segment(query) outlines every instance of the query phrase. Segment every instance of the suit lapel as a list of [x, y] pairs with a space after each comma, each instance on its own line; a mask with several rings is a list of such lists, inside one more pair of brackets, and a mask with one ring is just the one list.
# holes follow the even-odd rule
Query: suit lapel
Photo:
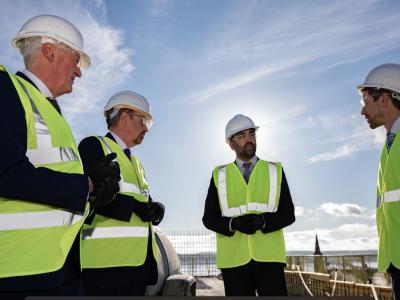
[[31, 81], [29, 77], [28, 77], [23, 73], [18, 71], [16, 74], [18, 76], [29, 82], [31, 84], [37, 89], [39, 90], [35, 84]]
[[116, 142], [114, 137], [109, 131], [105, 136], [115, 142]]

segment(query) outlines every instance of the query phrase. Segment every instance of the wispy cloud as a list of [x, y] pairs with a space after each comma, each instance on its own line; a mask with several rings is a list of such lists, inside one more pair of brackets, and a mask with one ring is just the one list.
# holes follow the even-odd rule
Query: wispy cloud
[[[75, 127], [79, 126], [79, 119], [87, 121], [87, 117], [95, 111], [101, 116], [100, 111], [106, 100], [110, 95], [111, 91], [125, 80], [134, 68], [131, 59], [131, 49], [124, 48], [124, 32], [109, 25], [102, 24], [95, 16], [105, 17], [106, 13], [106, 7], [104, 1], [96, 0], [86, 3], [79, 1], [41, 1], [40, 5], [34, 2], [22, 1], [6, 1], [1, 6], [8, 8], [0, 11], [0, 31], [5, 34], [0, 36], [0, 41], [6, 46], [0, 48], [0, 54], [14, 70], [23, 69], [22, 59], [19, 53], [11, 47], [10, 42], [12, 38], [29, 18], [41, 14], [54, 14], [65, 18], [73, 23], [83, 34], [85, 41], [85, 50], [92, 58], [92, 66], [88, 69], [82, 69], [83, 76], [75, 80], [74, 90], [71, 94], [60, 97], [59, 101], [64, 113], [69, 120], [76, 120]], [[90, 5], [90, 10], [84, 5]]]
[[309, 221], [323, 222], [323, 220], [326, 220], [327, 215], [336, 218], [349, 218], [353, 219], [355, 218], [367, 220], [371, 220], [375, 219], [375, 211], [361, 206], [357, 204], [353, 203], [343, 203], [325, 202], [314, 208], [307, 208], [300, 206], [295, 206], [295, 213], [297, 217], [305, 218]]
[[304, 208], [300, 206], [296, 206], [295, 209], [295, 216], [297, 217], [303, 215], [304, 212]]
[[[134, 68], [130, 58], [132, 50], [123, 47], [124, 37], [124, 33], [120, 30], [98, 23], [90, 13], [86, 11], [78, 23], [85, 37], [87, 52], [90, 53], [92, 60], [92, 65], [88, 70], [84, 70], [84, 75], [81, 79], [77, 79], [74, 87], [75, 91], [70, 95], [63, 97], [62, 101], [66, 104], [64, 111], [72, 118], [77, 119], [81, 115], [93, 110], [97, 106], [103, 106], [109, 96], [110, 91], [120, 84], [123, 83]], [[101, 47], [99, 47], [99, 41], [101, 41]]]
[[372, 149], [376, 149], [381, 147], [385, 139], [385, 133], [383, 128], [372, 130], [368, 127], [366, 123], [359, 115], [341, 116], [330, 115], [327, 117], [313, 118], [313, 122], [320, 130], [322, 135], [327, 137], [322, 138], [314, 143], [322, 145], [328, 145], [331, 150], [316, 154], [306, 160], [310, 163], [314, 163], [344, 158], [352, 155], [357, 152]]
[[340, 204], [336, 203], [328, 202], [320, 205], [321, 210], [326, 213], [333, 216], [338, 217], [345, 217], [352, 216], [357, 217], [361, 216], [366, 209], [356, 204], [348, 203], [342, 203]]
[[268, 75], [272, 75], [281, 72], [303, 64], [307, 61], [303, 58], [297, 58], [295, 59], [289, 59], [284, 62], [274, 63], [270, 63], [266, 64], [261, 67], [247, 71], [216, 84], [208, 87], [202, 91], [194, 94], [188, 97], [195, 103], [200, 103], [205, 101], [221, 93], [238, 87], [252, 82], [258, 79]]
[[355, 223], [353, 224], [346, 224], [336, 227], [315, 228], [311, 230], [299, 231], [291, 231], [285, 232], [285, 237], [287, 250], [294, 251], [313, 251], [314, 249], [315, 234], [318, 234], [319, 243], [322, 252], [326, 251], [351, 250], [373, 250], [377, 249], [378, 241], [376, 226], [370, 226], [365, 224]]
[[236, 73], [227, 78], [203, 88], [201, 92], [193, 93], [190, 98], [195, 102], [204, 102], [219, 94], [236, 88], [264, 77], [270, 77], [289, 72], [295, 72], [300, 66], [309, 65], [308, 72], [313, 71], [325, 70], [341, 64], [358, 61], [376, 54], [395, 49], [400, 46], [400, 32], [391, 24], [400, 18], [400, 10], [382, 6], [377, 0], [368, 0], [361, 2], [355, 1], [332, 1], [329, 6], [322, 2], [314, 2], [313, 7], [306, 3], [296, 3], [288, 7], [287, 3], [278, 4], [269, 2], [249, 1], [243, 2], [239, 1], [221, 22], [222, 29], [216, 32], [207, 50], [207, 59], [210, 64], [230, 63], [238, 66]]
[[356, 151], [357, 151], [357, 149], [354, 145], [350, 145], [346, 144], [332, 151], [327, 152], [316, 155], [310, 158], [309, 161], [311, 163], [315, 163], [315, 162], [332, 160], [349, 156], [351, 154]]

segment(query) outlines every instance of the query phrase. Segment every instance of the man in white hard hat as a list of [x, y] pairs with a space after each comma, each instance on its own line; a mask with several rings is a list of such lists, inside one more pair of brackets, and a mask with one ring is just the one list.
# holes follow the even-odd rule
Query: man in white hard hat
[[84, 176], [77, 147], [71, 131], [60, 110], [55, 98], [71, 92], [74, 79], [81, 76], [80, 66], [90, 66], [90, 57], [84, 52], [82, 35], [70, 22], [57, 16], [41, 15], [27, 21], [13, 40], [13, 44], [23, 55], [25, 70], [14, 75], [5, 66], [0, 66], [0, 85], [1, 109], [0, 124], [3, 129], [0, 163], [0, 299], [24, 298], [30, 295], [79, 295], [80, 291], [79, 239], [81, 227], [89, 211], [88, 194], [93, 193], [89, 201], [93, 206], [106, 205], [119, 189], [119, 166], [111, 161], [115, 158], [115, 153], [98, 163], [88, 174]]
[[277, 162], [270, 162], [260, 159], [256, 155], [256, 132], [258, 128], [249, 117], [240, 114], [235, 116], [227, 123], [225, 133], [227, 143], [236, 154], [236, 161], [216, 167], [213, 172], [205, 204], [203, 219], [204, 226], [215, 232], [217, 236], [217, 267], [221, 269], [224, 282], [225, 294], [230, 296], [286, 296], [287, 292], [284, 271], [286, 263], [286, 257], [284, 237], [282, 229], [295, 221], [294, 209], [288, 185], [281, 163]]
[[120, 191], [113, 202], [109, 205], [95, 210], [93, 218], [84, 225], [81, 255], [82, 259], [84, 294], [89, 296], [108, 295], [131, 296], [145, 296], [146, 285], [153, 284], [157, 281], [157, 249], [152, 231], [152, 225], [157, 225], [162, 221], [164, 214], [164, 207], [161, 203], [152, 201], [143, 166], [133, 154], [134, 147], [142, 143], [145, 136], [153, 123], [148, 101], [141, 95], [131, 91], [122, 91], [112, 96], [105, 106], [104, 113], [109, 131], [105, 136], [93, 136], [83, 139], [79, 145], [79, 149], [85, 170], [90, 170], [95, 162], [111, 152], [117, 153], [117, 158], [121, 172]]
[[400, 64], [383, 64], [370, 71], [365, 80], [365, 82], [357, 87], [362, 96], [362, 106], [361, 114], [365, 116], [372, 130], [383, 125], [387, 132], [387, 138], [382, 150], [378, 172], [377, 197], [377, 205], [376, 216], [379, 240], [378, 259], [378, 272], [390, 272], [392, 280], [393, 292], [396, 300], [400, 300], [400, 241], [399, 237], [400, 227], [400, 141], [399, 135], [400, 131]]

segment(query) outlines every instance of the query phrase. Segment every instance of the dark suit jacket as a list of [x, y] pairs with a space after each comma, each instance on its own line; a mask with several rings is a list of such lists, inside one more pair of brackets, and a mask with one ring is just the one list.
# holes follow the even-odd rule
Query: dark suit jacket
[[[273, 213], [268, 212], [262, 214], [267, 217], [266, 227], [262, 229], [263, 234], [278, 230], [290, 225], [295, 221], [294, 208], [288, 184], [286, 178], [285, 174], [282, 170], [282, 177], [280, 198], [277, 211]], [[219, 203], [218, 193], [212, 177], [211, 179], [206, 199], [203, 220], [203, 225], [210, 230], [227, 236], [231, 236], [235, 233], [229, 230], [229, 223], [230, 217], [224, 217], [222, 215]]]
[[[151, 250], [151, 237], [149, 234], [147, 255], [145, 263], [141, 266], [135, 267], [120, 267], [93, 269], [83, 269], [84, 282], [86, 286], [93, 288], [103, 286], [112, 288], [123, 287], [131, 284], [135, 282], [135, 278], [141, 278], [148, 275], [148, 284], [156, 283], [157, 275], [157, 266]], [[129, 222], [132, 217], [139, 217], [134, 214], [134, 209], [139, 201], [132, 197], [120, 194], [118, 193], [113, 202], [104, 207], [95, 209], [91, 216], [87, 221], [89, 224], [93, 219], [96, 213], [117, 220]], [[103, 149], [99, 140], [93, 136], [83, 138], [78, 147], [83, 164], [85, 173], [89, 172], [99, 160], [105, 156]], [[105, 136], [115, 141], [114, 137], [109, 132]], [[150, 196], [149, 201], [152, 201]]]
[[[25, 112], [12, 82], [7, 73], [0, 71], [0, 98], [1, 104], [0, 125], [3, 129], [2, 136], [2, 147], [0, 147], [0, 197], [26, 201], [44, 204], [73, 211], [84, 211], [88, 193], [88, 179], [86, 175], [62, 173], [45, 168], [35, 168], [26, 157], [27, 143], [27, 132]], [[38, 275], [4, 278], [0, 279], [0, 290], [30, 290], [55, 288], [64, 282], [69, 275], [71, 270], [80, 270], [75, 250], [79, 248], [78, 241], [73, 247], [62, 269], [54, 272]], [[16, 74], [29, 81], [22, 72]]]

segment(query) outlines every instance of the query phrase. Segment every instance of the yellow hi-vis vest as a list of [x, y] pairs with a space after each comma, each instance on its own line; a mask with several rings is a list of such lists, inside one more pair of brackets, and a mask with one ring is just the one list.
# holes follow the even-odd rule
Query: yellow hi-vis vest
[[377, 208], [376, 213], [378, 234], [379, 238], [378, 257], [378, 272], [386, 272], [391, 262], [396, 268], [400, 269], [400, 240], [399, 236], [400, 228], [400, 137], [400, 130], [398, 130], [389, 154], [385, 143], [382, 149], [378, 173], [377, 194]]
[[[88, 203], [84, 214], [77, 214], [71, 211], [60, 209], [50, 206], [14, 199], [0, 198], [0, 278], [31, 275], [52, 272], [58, 270], [62, 267], [71, 248], [75, 238], [80, 232], [81, 227], [88, 212]], [[36, 167], [43, 167], [62, 172], [83, 174], [78, 150], [72, 133], [67, 123], [48, 101], [35, 87], [25, 80], [10, 73], [4, 66], [0, 66], [0, 71], [8, 73], [18, 94], [24, 110], [27, 128], [27, 150], [26, 154], [32, 164]]]
[[[125, 266], [140, 266], [145, 262], [147, 251], [149, 233], [152, 233], [151, 223], [141, 221], [140, 217], [133, 213], [129, 222], [121, 221], [96, 214], [96, 215], [91, 225], [84, 224], [81, 248], [81, 262], [83, 268], [101, 268]], [[121, 174], [120, 189], [119, 193], [125, 195], [132, 196], [137, 200], [143, 202], [148, 202], [148, 184], [145, 178], [144, 170], [140, 162], [132, 155], [130, 161], [116, 142], [106, 137], [97, 137], [100, 141], [105, 155], [114, 151], [117, 155], [117, 160], [120, 166]], [[157, 259], [158, 252], [153, 233], [152, 235], [152, 248], [154, 257]]]
[[[247, 185], [239, 169], [235, 163], [231, 163], [227, 165], [216, 167], [213, 172], [213, 179], [218, 191], [219, 202], [221, 210], [222, 216], [229, 217], [235, 217], [249, 213], [260, 214], [267, 212], [275, 212], [279, 204], [282, 175], [282, 165], [278, 162], [274, 163], [261, 160], [258, 160], [251, 174]], [[254, 235], [248, 235], [237, 231], [230, 237], [217, 233], [217, 255], [216, 259], [218, 268], [228, 268], [240, 266], [248, 263], [251, 259], [261, 262], [286, 262], [285, 244], [284, 239], [283, 230], [279, 230], [265, 234], [258, 230]]]

